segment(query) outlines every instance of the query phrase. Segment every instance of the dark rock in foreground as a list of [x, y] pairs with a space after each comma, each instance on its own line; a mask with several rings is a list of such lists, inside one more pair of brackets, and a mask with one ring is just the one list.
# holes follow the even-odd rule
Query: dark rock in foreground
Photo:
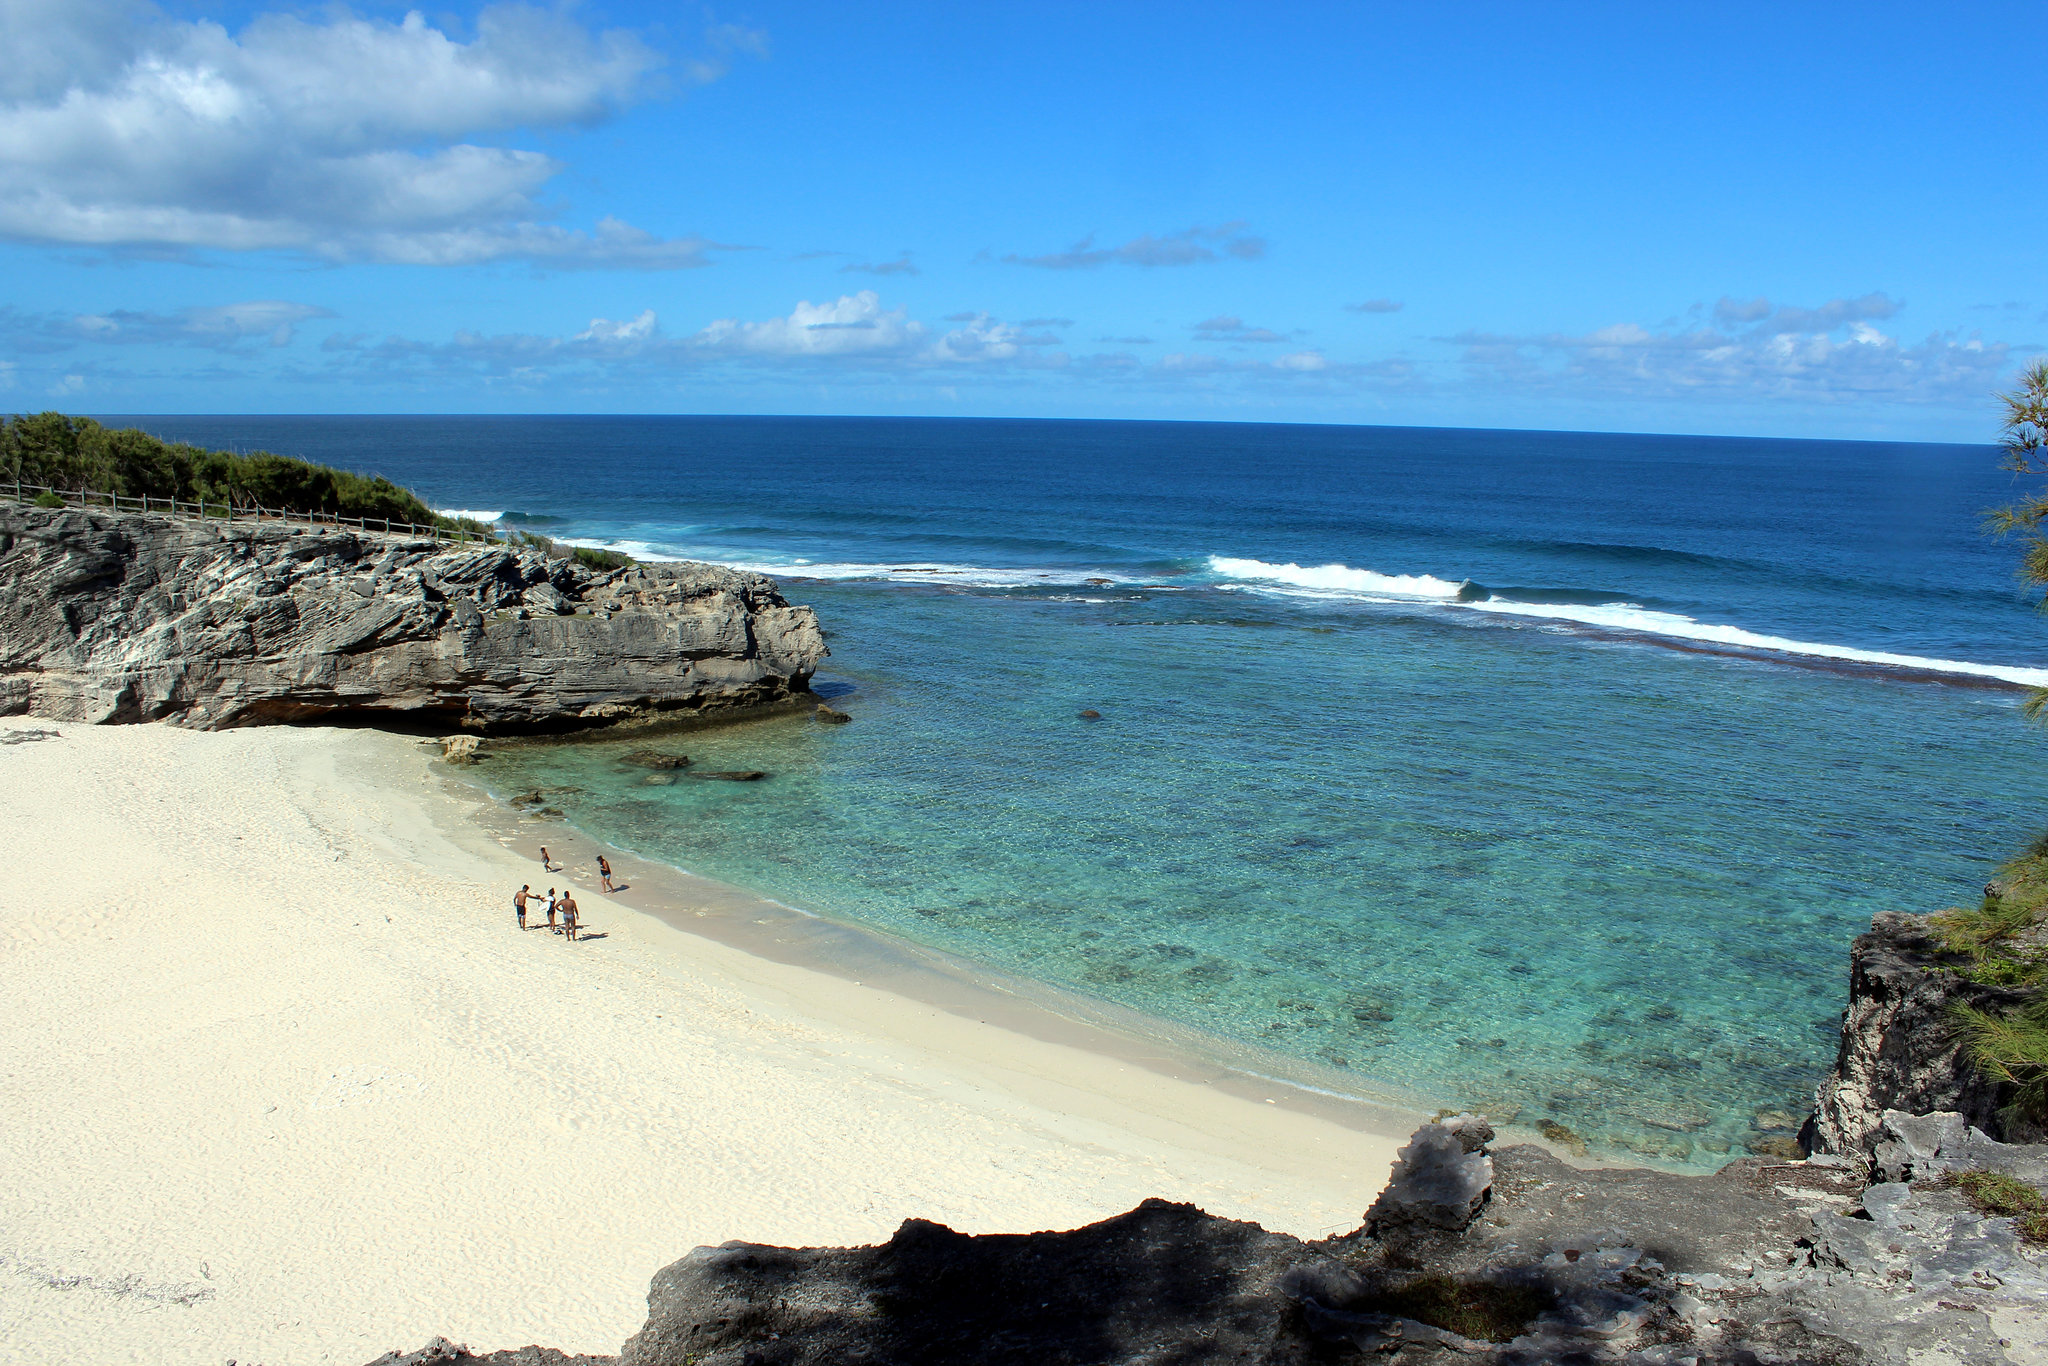
[[[1709, 1177], [1637, 1170], [1581, 1171], [1530, 1145], [1488, 1150], [1489, 1128], [1470, 1116], [1422, 1127], [1410, 1142], [1366, 1230], [1312, 1244], [1162, 1200], [1076, 1231], [974, 1237], [913, 1219], [877, 1248], [788, 1249], [741, 1243], [699, 1249], [654, 1277], [646, 1326], [624, 1344], [616, 1366], [1155, 1366], [1218, 1363], [1265, 1366], [1354, 1361], [1521, 1366], [1563, 1362], [1633, 1366], [1909, 1366], [1940, 1361], [2013, 1366], [2048, 1353], [2048, 1264], [2016, 1237], [2013, 1220], [1978, 1214], [1951, 1181], [1956, 1170], [1996, 1170], [2034, 1181], [2048, 1175], [2048, 1150], [1994, 1143], [1956, 1117], [1886, 1114], [1880, 1127], [1901, 1155], [1900, 1179], [1867, 1186], [1862, 1168], [1836, 1159], [1782, 1164], [1747, 1158]], [[493, 1360], [461, 1357], [387, 1358], [384, 1365]]]
[[8, 505], [0, 508], [0, 712], [88, 722], [165, 721], [210, 729], [349, 713], [415, 713], [485, 731], [543, 730], [771, 705], [808, 696], [808, 680], [827, 652], [812, 609], [789, 605], [764, 576], [699, 564], [635, 565], [605, 572], [531, 548], [469, 545], [267, 523], [214, 522]]

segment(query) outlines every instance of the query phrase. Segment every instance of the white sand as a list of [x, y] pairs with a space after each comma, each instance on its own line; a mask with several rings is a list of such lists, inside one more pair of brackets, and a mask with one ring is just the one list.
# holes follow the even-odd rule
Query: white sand
[[1310, 1237], [1353, 1227], [1388, 1172], [1395, 1141], [948, 1014], [822, 973], [750, 957], [579, 889], [592, 943], [514, 929], [507, 898], [538, 867], [464, 833], [465, 812], [410, 742], [369, 732], [267, 729], [215, 734], [65, 725], [58, 740], [0, 747], [0, 1120], [8, 1166], [0, 1187], [0, 1361], [355, 1365], [440, 1332], [483, 1350], [534, 1343], [608, 1353], [640, 1326], [649, 1276], [696, 1245], [737, 1239], [786, 1244], [873, 1243], [914, 1214], [976, 1233], [1076, 1226], [1160, 1195]]

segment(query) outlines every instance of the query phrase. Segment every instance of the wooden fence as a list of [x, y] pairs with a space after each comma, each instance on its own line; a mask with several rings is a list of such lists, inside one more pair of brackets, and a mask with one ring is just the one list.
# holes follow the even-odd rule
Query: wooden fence
[[68, 505], [83, 508], [102, 508], [116, 512], [138, 512], [209, 520], [302, 523], [312, 528], [331, 527], [399, 535], [431, 537], [437, 541], [501, 541], [494, 533], [373, 518], [349, 517], [327, 512], [266, 508], [254, 503], [194, 502], [161, 497], [120, 495], [82, 488], [68, 490], [18, 483], [0, 483], [0, 497], [10, 497], [19, 502], [33, 502], [42, 495], [51, 493]]

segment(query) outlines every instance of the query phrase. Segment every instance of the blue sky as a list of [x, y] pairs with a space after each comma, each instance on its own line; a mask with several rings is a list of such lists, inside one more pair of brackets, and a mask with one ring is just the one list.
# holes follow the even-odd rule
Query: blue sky
[[7, 0], [0, 13], [0, 407], [108, 412], [780, 412], [1212, 418], [1984, 440], [1994, 424], [1991, 395], [2048, 340], [2038, 82], [2017, 74], [2048, 39], [2048, 8], [2029, 6], [1562, 5], [840, 4], [351, 7]]

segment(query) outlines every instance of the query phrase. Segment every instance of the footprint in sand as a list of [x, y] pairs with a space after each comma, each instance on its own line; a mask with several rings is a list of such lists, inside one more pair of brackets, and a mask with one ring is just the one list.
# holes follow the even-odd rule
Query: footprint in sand
[[356, 1066], [342, 1068], [329, 1074], [309, 1104], [311, 1110], [328, 1110], [386, 1103], [417, 1095], [425, 1088], [415, 1074], [393, 1071], [385, 1067]]

